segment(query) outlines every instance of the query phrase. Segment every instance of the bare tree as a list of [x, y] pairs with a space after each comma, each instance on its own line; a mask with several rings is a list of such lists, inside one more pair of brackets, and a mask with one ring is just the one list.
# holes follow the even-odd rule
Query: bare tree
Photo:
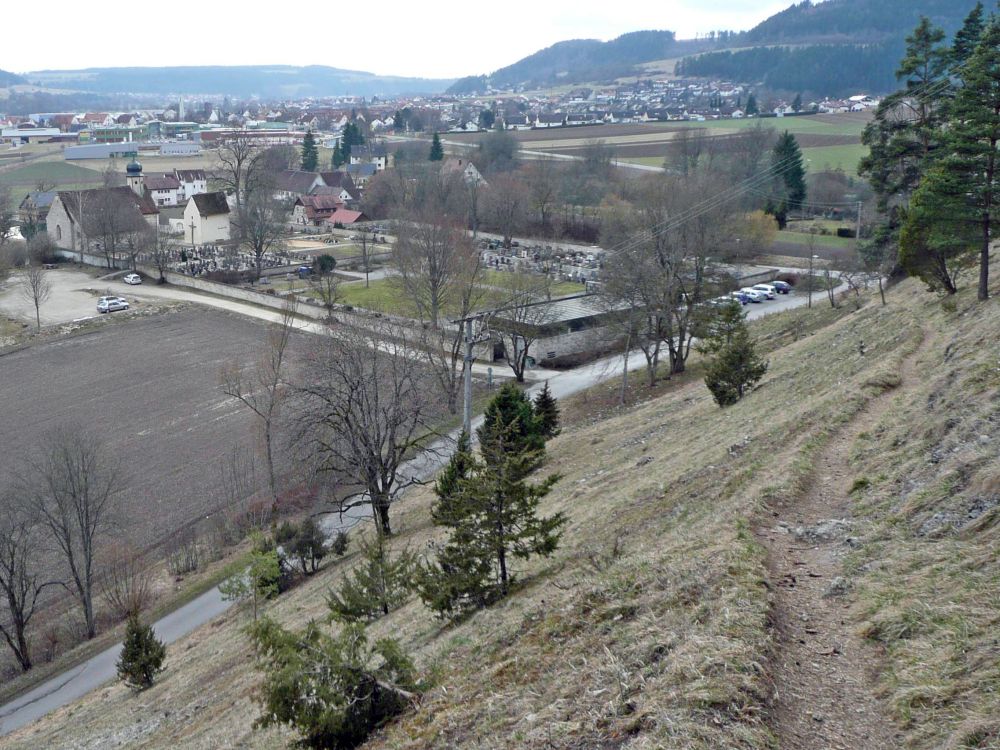
[[540, 228], [544, 231], [549, 228], [551, 221], [551, 216], [558, 193], [558, 177], [557, 170], [554, 160], [550, 158], [543, 158], [529, 164], [526, 169], [530, 203], [535, 213]]
[[0, 248], [3, 248], [11, 238], [12, 229], [15, 227], [15, 213], [12, 206], [10, 188], [6, 185], [0, 185]]
[[56, 585], [57, 581], [44, 581], [39, 573], [38, 536], [36, 527], [22, 510], [18, 498], [10, 496], [0, 500], [0, 633], [13, 652], [22, 671], [28, 671], [32, 666], [32, 658], [27, 634], [30, 623], [37, 610], [39, 595], [47, 586]]
[[432, 404], [418, 353], [408, 342], [406, 329], [385, 323], [379, 326], [340, 332], [317, 342], [308, 359], [303, 379], [295, 388], [302, 399], [300, 441], [309, 458], [314, 461], [318, 472], [363, 489], [361, 494], [337, 501], [337, 510], [341, 513], [358, 506], [370, 506], [380, 533], [391, 534], [390, 508], [397, 495], [411, 481], [400, 473], [404, 459], [426, 430]]
[[266, 345], [261, 349], [251, 370], [246, 372], [237, 364], [232, 364], [224, 368], [221, 374], [221, 386], [225, 394], [240, 401], [255, 414], [259, 422], [264, 455], [268, 474], [268, 483], [273, 507], [278, 504], [279, 492], [275, 456], [276, 431], [279, 414], [287, 395], [284, 370], [288, 353], [294, 315], [294, 300], [289, 300], [284, 308], [280, 323], [268, 329]]
[[165, 273], [169, 270], [172, 262], [179, 257], [179, 249], [177, 241], [167, 235], [158, 228], [144, 236], [144, 245], [143, 249], [150, 262], [156, 269], [158, 273], [157, 283], [162, 284], [166, 283]]
[[322, 303], [327, 312], [328, 319], [332, 319], [334, 309], [340, 298], [340, 291], [341, 277], [332, 269], [320, 268], [318, 264], [309, 280], [310, 287]]
[[502, 303], [492, 318], [494, 335], [498, 337], [503, 345], [505, 360], [512, 370], [518, 383], [524, 381], [524, 374], [528, 365], [530, 347], [541, 335], [543, 326], [552, 321], [553, 310], [550, 304], [551, 290], [551, 280], [545, 276], [519, 270], [504, 278]]
[[152, 601], [152, 573], [137, 550], [127, 543], [113, 545], [103, 564], [100, 585], [101, 594], [108, 606], [120, 620], [139, 615]]
[[242, 128], [226, 138], [220, 145], [218, 153], [218, 179], [224, 190], [235, 196], [235, 215], [240, 216], [244, 201], [254, 181], [254, 175], [262, 158], [263, 151], [259, 144], [258, 135]]
[[22, 295], [25, 300], [33, 304], [36, 312], [36, 327], [40, 332], [40, 306], [47, 301], [51, 293], [51, 284], [44, 268], [37, 265], [26, 267], [23, 276], [23, 284], [21, 288]]
[[486, 194], [485, 208], [487, 216], [496, 229], [503, 237], [503, 245], [506, 249], [511, 247], [513, 235], [523, 227], [526, 211], [525, 185], [519, 180], [511, 175], [503, 174], [492, 179]]
[[103, 188], [79, 192], [79, 197], [86, 235], [95, 241], [99, 242], [109, 269], [114, 267], [119, 251], [126, 248], [128, 238], [149, 228], [138, 207], [135, 194], [128, 188], [107, 186]]
[[268, 190], [260, 189], [252, 192], [237, 210], [233, 224], [238, 242], [253, 256], [257, 280], [261, 276], [265, 255], [280, 252], [284, 247], [284, 239], [286, 234], [287, 208], [270, 194]]
[[72, 580], [72, 587], [83, 611], [88, 639], [97, 633], [93, 605], [95, 561], [102, 536], [112, 523], [115, 500], [122, 488], [119, 464], [109, 454], [96, 436], [79, 429], [64, 427], [49, 434], [39, 447], [36, 459], [30, 462], [31, 476], [23, 480], [27, 497], [64, 559]]
[[431, 205], [423, 210], [413, 212], [403, 221], [398, 222], [398, 236], [392, 250], [394, 264], [399, 272], [404, 291], [416, 307], [420, 319], [435, 328], [440, 326], [442, 313], [454, 304], [466, 285], [470, 274], [475, 275], [479, 265], [479, 255], [472, 246], [470, 238], [459, 226]]

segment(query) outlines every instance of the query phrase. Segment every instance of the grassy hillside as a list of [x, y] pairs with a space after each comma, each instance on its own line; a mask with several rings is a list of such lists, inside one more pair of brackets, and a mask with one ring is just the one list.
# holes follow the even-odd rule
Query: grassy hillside
[[[661, 384], [652, 397], [623, 410], [614, 407], [614, 382], [563, 404], [568, 424], [550, 445], [548, 465], [565, 476], [544, 503], [544, 512], [563, 511], [570, 518], [562, 548], [553, 557], [519, 569], [520, 585], [508, 600], [450, 627], [438, 622], [415, 600], [371, 628], [401, 638], [436, 684], [415, 711], [366, 744], [366, 748], [750, 748], [801, 747], [775, 735], [772, 707], [785, 686], [771, 684], [783, 655], [772, 628], [778, 581], [770, 580], [769, 542], [762, 532], [780, 507], [793, 507], [824, 476], [814, 476], [817, 463], [834, 440], [847, 447], [845, 473], [832, 488], [853, 500], [852, 545], [841, 545], [850, 607], [837, 610], [865, 640], [857, 646], [867, 663], [879, 667], [880, 707], [911, 748], [986, 748], [1000, 743], [1000, 677], [996, 649], [1000, 568], [998, 560], [1000, 363], [996, 347], [1000, 305], [962, 294], [951, 312], [912, 281], [891, 292], [886, 308], [871, 299], [861, 308], [820, 306], [765, 317], [752, 326], [772, 365], [760, 389], [725, 411], [715, 406], [696, 373]], [[285, 732], [254, 732], [256, 672], [241, 626], [249, 615], [232, 612], [169, 649], [167, 670], [154, 688], [136, 697], [114, 684], [9, 739], [7, 748], [101, 747], [119, 743], [146, 748], [282, 747], [293, 738]], [[292, 626], [325, 616], [324, 594], [355, 558], [351, 555], [269, 606], [271, 615]], [[430, 491], [419, 489], [398, 506], [402, 541], [419, 550], [437, 534], [429, 522]]]

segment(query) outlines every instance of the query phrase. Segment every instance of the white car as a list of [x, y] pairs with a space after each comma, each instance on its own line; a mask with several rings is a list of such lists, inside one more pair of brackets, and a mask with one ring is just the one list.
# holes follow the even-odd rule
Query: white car
[[136, 273], [128, 273], [123, 278], [124, 283], [132, 285], [137, 285], [142, 283], [141, 277]]
[[98, 312], [103, 314], [121, 310], [125, 310], [129, 309], [129, 305], [125, 299], [117, 296], [105, 296], [100, 298], [97, 304], [97, 308]]
[[752, 287], [754, 289], [765, 294], [767, 299], [773, 299], [777, 296], [777, 291], [775, 287], [771, 285], [761, 283], [763, 284], [757, 284]]
[[739, 290], [749, 298], [750, 302], [759, 303], [764, 301], [768, 298], [765, 293], [755, 288], [747, 287]]

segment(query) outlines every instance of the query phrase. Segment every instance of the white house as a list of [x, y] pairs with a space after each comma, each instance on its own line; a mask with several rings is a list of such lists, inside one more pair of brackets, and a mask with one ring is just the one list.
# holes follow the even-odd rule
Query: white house
[[178, 179], [173, 174], [154, 175], [150, 174], [145, 179], [145, 187], [156, 206], [175, 206], [183, 200], [183, 190]]
[[207, 189], [207, 178], [204, 170], [200, 169], [191, 169], [189, 170], [175, 170], [174, 174], [181, 186], [183, 194], [182, 200], [188, 200], [194, 195], [208, 192]]
[[202, 245], [230, 240], [229, 206], [224, 192], [219, 191], [211, 193], [202, 193], [194, 195], [188, 203], [184, 213], [185, 242], [189, 242], [194, 245]]

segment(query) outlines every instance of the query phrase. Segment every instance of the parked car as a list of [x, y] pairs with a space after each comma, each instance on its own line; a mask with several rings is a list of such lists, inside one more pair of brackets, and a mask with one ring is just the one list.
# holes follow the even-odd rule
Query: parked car
[[142, 283], [141, 277], [136, 273], [128, 273], [123, 278], [124, 283], [132, 285], [137, 285]]
[[736, 291], [731, 293], [730, 297], [744, 306], [750, 302], [750, 299], [748, 295], [741, 291]]
[[97, 304], [97, 309], [99, 313], [109, 313], [115, 311], [129, 309], [129, 305], [125, 299], [117, 296], [105, 296], [100, 298]]
[[767, 299], [766, 295], [761, 291], [750, 287], [739, 289], [739, 291], [747, 296], [750, 302], [757, 303], [763, 302]]
[[792, 287], [789, 283], [782, 281], [777, 280], [770, 283], [774, 286], [774, 287], [778, 293], [784, 294], [788, 294], [792, 289]]
[[777, 291], [775, 287], [769, 284], [755, 284], [752, 288], [765, 294], [767, 299], [773, 299], [777, 296]]

